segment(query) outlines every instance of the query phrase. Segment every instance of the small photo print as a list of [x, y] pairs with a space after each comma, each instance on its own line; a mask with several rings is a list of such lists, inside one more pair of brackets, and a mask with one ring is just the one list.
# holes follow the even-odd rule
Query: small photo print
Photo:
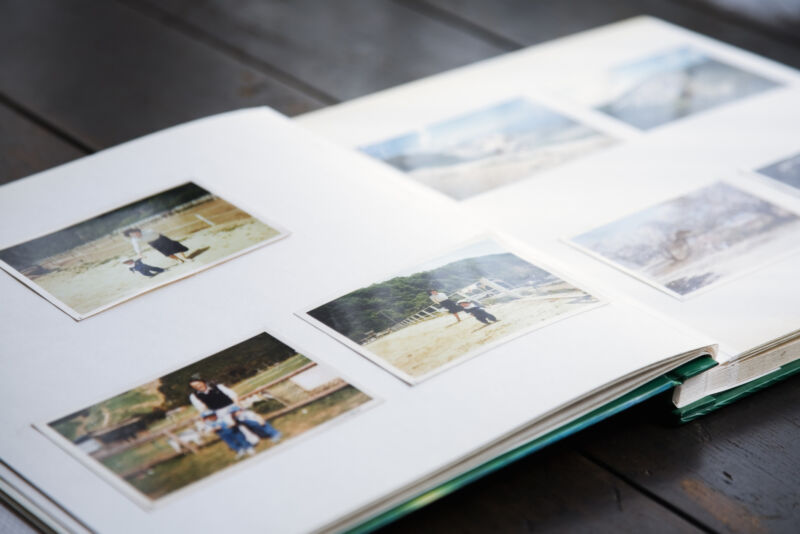
[[579, 248], [633, 275], [678, 298], [686, 297], [759, 267], [800, 246], [800, 218], [794, 213], [723, 182], [718, 182], [691, 193], [666, 201], [573, 238], [571, 242]]
[[0, 266], [76, 319], [80, 320], [143, 293], [188, 276], [286, 236], [286, 231], [258, 219], [194, 183], [189, 182], [40, 237], [0, 250]]
[[712, 58], [692, 47], [684, 46], [612, 68], [604, 78], [584, 87], [584, 91], [594, 108], [612, 117], [642, 130], [648, 130], [697, 113], [762, 92], [781, 84]]
[[261, 334], [156, 379], [43, 425], [40, 429], [140, 503], [149, 504], [236, 464], [247, 464], [251, 457], [290, 445], [295, 438], [370, 401], [370, 397], [340, 377], [336, 372], [313, 361], [267, 333]]
[[755, 171], [760, 174], [766, 176], [782, 183], [794, 189], [795, 191], [800, 192], [800, 153], [764, 167]]
[[310, 322], [407, 382], [413, 384], [483, 351], [525, 333], [602, 304], [601, 300], [553, 273], [518, 256], [493, 239], [486, 238], [398, 273], [391, 277], [358, 289], [315, 308], [302, 315]]
[[427, 126], [401, 136], [359, 148], [363, 152], [396, 168], [422, 184], [437, 190], [458, 201], [520, 180], [616, 142], [609, 136], [541, 105], [520, 97], [508, 101]]

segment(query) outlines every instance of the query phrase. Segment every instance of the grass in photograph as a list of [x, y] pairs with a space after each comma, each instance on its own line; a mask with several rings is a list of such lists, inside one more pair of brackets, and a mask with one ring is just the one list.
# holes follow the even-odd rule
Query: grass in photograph
[[[367, 402], [371, 399], [328, 369], [320, 366], [268, 334], [263, 333], [160, 378], [52, 422], [49, 426], [75, 445], [77, 454], [86, 454], [151, 499], [159, 498], [235, 463], [242, 463], [252, 456], [275, 447], [283, 447], [286, 442]], [[192, 383], [199, 380], [229, 388], [236, 394], [232, 398], [220, 388], [214, 395], [223, 395], [225, 402], [212, 410], [206, 406], [202, 414], [189, 400], [190, 395], [199, 395]], [[223, 422], [247, 440], [248, 455], [242, 454], [246, 449], [225, 442], [217, 421]], [[258, 437], [258, 432], [264, 432], [263, 421], [283, 434], [277, 442], [273, 433]], [[255, 431], [244, 422], [260, 418]]]

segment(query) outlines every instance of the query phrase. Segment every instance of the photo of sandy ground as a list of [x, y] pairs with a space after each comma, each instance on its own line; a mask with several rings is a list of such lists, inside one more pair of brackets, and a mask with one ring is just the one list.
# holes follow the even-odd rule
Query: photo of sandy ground
[[675, 296], [683, 297], [754, 269], [800, 247], [800, 216], [723, 182], [718, 182], [692, 193], [659, 204], [573, 238], [571, 243]]
[[[282, 232], [194, 184], [186, 184], [46, 236], [0, 251], [0, 258], [29, 280], [31, 287], [43, 289], [74, 312], [76, 318], [86, 317], [107, 306], [130, 298], [161, 285], [193, 274], [204, 268], [281, 237]], [[168, 256], [171, 251], [160, 245], [161, 251], [146, 242], [147, 236], [166, 236], [167, 247], [187, 249]], [[145, 231], [145, 237], [137, 241], [138, 251], [128, 233], [132, 228]]]
[[778, 181], [794, 189], [796, 192], [800, 192], [800, 153], [772, 164], [757, 170], [758, 173]]
[[712, 58], [688, 46], [684, 46], [636, 61], [614, 67], [607, 74], [584, 84], [580, 84], [583, 95], [579, 100], [608, 115], [640, 129], [646, 130], [779, 86], [778, 83]]
[[554, 321], [597, 306], [601, 300], [552, 273], [521, 258], [493, 239], [486, 239], [441, 256], [389, 279], [352, 292], [308, 312], [308, 316], [342, 338], [362, 354], [413, 383], [481, 351]]
[[527, 99], [517, 98], [491, 107], [475, 111], [428, 126], [414, 132], [361, 148], [366, 154], [381, 160], [406, 173], [416, 181], [460, 200], [509, 184], [615, 143], [613, 138]]
[[[104, 473], [150, 500], [156, 500], [236, 464], [247, 465], [250, 459], [264, 452], [290, 446], [293, 439], [370, 401], [370, 397], [345, 381], [329, 368], [319, 365], [268, 334], [262, 333], [250, 339], [152, 381], [47, 424], [46, 430], [72, 453], [91, 460], [90, 465]], [[200, 410], [189, 399], [203, 383], [216, 395], [230, 395], [230, 404], [215, 409]]]

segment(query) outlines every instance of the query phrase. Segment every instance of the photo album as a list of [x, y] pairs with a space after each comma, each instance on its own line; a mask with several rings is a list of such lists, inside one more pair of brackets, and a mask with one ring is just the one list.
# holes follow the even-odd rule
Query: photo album
[[239, 531], [314, 532], [371, 531], [499, 467], [655, 395], [672, 391], [675, 417], [688, 421], [800, 370], [800, 283], [800, 76], [797, 71], [651, 18], [640, 17], [499, 57], [291, 119], [265, 108], [234, 111], [170, 128], [0, 187], [0, 333], [5, 361], [0, 387], [10, 409], [0, 415], [8, 439], [0, 440], [0, 496], [53, 532]]

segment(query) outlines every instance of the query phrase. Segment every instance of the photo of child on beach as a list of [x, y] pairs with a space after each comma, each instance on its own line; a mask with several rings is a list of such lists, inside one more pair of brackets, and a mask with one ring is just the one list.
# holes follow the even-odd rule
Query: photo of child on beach
[[520, 257], [494, 239], [486, 238], [403, 271], [390, 278], [356, 290], [308, 311], [302, 316], [334, 337], [411, 384], [415, 383], [505, 341], [601, 304], [600, 299], [547, 270]]
[[140, 294], [188, 276], [286, 236], [286, 231], [258, 219], [201, 187], [190, 182], [135, 202], [49, 234], [0, 250], [0, 266], [77, 320], [83, 319]]
[[120, 487], [143, 503], [149, 503], [233, 465], [246, 463], [249, 458], [285, 445], [296, 437], [370, 401], [370, 397], [340, 377], [331, 369], [316, 363], [267, 333], [261, 334], [156, 379], [43, 425], [41, 430]]

